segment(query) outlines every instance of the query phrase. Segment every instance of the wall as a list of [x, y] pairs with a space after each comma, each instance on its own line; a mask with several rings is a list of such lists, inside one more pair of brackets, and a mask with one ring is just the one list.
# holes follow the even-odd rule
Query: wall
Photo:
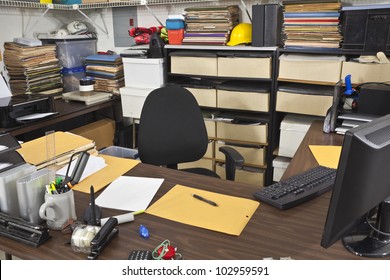
[[[39, 33], [49, 33], [64, 27], [73, 20], [79, 20], [85, 22], [91, 29], [96, 31], [98, 38], [98, 51], [113, 50], [119, 52], [126, 48], [118, 48], [114, 46], [112, 9], [82, 10], [91, 20], [95, 24], [108, 32], [104, 32], [98, 28], [94, 27], [77, 11], [54, 11], [50, 10], [43, 16], [45, 10], [33, 9], [27, 9], [8, 7], [0, 7], [0, 25], [2, 29], [0, 33], [0, 50], [2, 55], [4, 42], [11, 41], [16, 37], [23, 37], [33, 38]], [[168, 15], [183, 13], [185, 8], [189, 6], [193, 7], [198, 6], [222, 4], [220, 5], [236, 4], [240, 6], [241, 10], [241, 22], [249, 22], [249, 18], [246, 13], [241, 1], [231, 1], [221, 1], [168, 5], [154, 5], [149, 7], [155, 15], [163, 24]], [[138, 21], [138, 26], [142, 26], [147, 27], [159, 25], [151, 13], [144, 7], [133, 7], [137, 9]], [[252, 4], [261, 3], [277, 3], [282, 1], [274, 0], [245, 0], [244, 2], [250, 14]], [[358, 4], [387, 3], [387, 1], [349, 0], [344, 2], [351, 2]], [[0, 60], [0, 72], [5, 72], [4, 63]]]

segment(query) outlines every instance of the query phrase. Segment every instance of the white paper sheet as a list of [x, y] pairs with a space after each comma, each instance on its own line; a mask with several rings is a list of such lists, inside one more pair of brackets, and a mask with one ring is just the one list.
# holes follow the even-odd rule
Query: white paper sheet
[[[80, 182], [84, 179], [96, 172], [107, 166], [103, 158], [95, 156], [90, 156], [84, 170], [80, 179]], [[62, 168], [58, 170], [57, 170], [56, 174], [65, 177], [68, 166], [69, 165], [67, 165]], [[69, 169], [68, 175], [69, 177], [72, 173], [74, 168], [77, 161], [77, 159], [76, 159], [72, 161], [72, 162]]]
[[164, 179], [140, 177], [125, 176], [121, 176], [111, 183], [95, 200], [95, 204], [103, 207], [121, 210], [132, 211], [145, 210], [148, 206], [164, 180]]

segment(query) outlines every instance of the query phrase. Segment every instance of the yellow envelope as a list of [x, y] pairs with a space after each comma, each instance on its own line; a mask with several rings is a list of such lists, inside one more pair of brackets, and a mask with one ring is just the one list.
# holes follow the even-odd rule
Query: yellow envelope
[[94, 191], [96, 192], [103, 188], [122, 175], [137, 165], [139, 161], [131, 159], [121, 158], [112, 156], [102, 155], [98, 156], [103, 157], [107, 165], [107, 166], [93, 174], [84, 179], [76, 185], [74, 186], [73, 190], [89, 193], [90, 191], [90, 186], [93, 185], [94, 187]]
[[331, 168], [333, 168], [337, 169], [341, 153], [341, 146], [337, 146], [309, 145], [309, 147], [313, 155], [317, 161], [319, 165]]
[[[147, 209], [146, 213], [185, 224], [234, 235], [239, 236], [260, 204], [260, 203], [254, 200], [225, 195], [184, 186], [180, 185], [176, 185], [166, 194]], [[201, 200], [194, 198], [193, 194], [198, 195], [208, 200], [215, 202], [218, 206], [214, 206]]]

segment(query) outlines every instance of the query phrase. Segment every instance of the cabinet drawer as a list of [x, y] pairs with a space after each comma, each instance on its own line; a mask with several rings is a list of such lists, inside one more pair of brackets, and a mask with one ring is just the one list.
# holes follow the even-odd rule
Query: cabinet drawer
[[232, 77], [255, 78], [264, 78], [268, 79], [271, 78], [271, 58], [256, 58], [234, 57], [218, 57], [218, 76], [227, 77]]
[[186, 87], [186, 89], [190, 91], [194, 96], [198, 102], [199, 106], [210, 107], [216, 108], [217, 104], [216, 89], [212, 89], [196, 88]]
[[180, 163], [178, 166], [179, 169], [188, 168], [197, 168], [197, 167], [201, 168], [205, 168], [211, 170], [213, 170], [213, 160], [211, 159], [207, 159], [203, 158], [197, 161], [185, 163]]
[[[245, 183], [258, 186], [259, 187], [263, 187], [264, 185], [264, 170], [260, 169], [259, 169], [255, 171], [241, 170], [236, 170], [235, 180], [236, 182]], [[226, 178], [225, 173], [225, 167], [217, 164], [216, 167], [216, 172], [222, 179]]]
[[204, 119], [206, 127], [206, 128], [208, 135], [209, 138], [215, 138], [216, 136], [216, 125], [215, 121], [207, 119]]
[[263, 144], [267, 143], [267, 124], [254, 125], [250, 125], [234, 124], [222, 122], [216, 122], [217, 128], [217, 138], [221, 139], [246, 142], [250, 142], [258, 144]]
[[210, 141], [208, 144], [208, 146], [206, 152], [204, 156], [206, 158], [213, 158], [214, 152], [214, 147], [215, 143], [214, 141]]
[[239, 152], [241, 153], [244, 158], [246, 164], [258, 165], [263, 166], [265, 165], [265, 148], [263, 147], [244, 147], [227, 145], [222, 143], [215, 143], [215, 148], [216, 160], [224, 161], [225, 159], [225, 155], [221, 152], [219, 150], [220, 147], [227, 146], [231, 147], [235, 149]]
[[170, 53], [171, 61], [171, 73], [180, 74], [198, 75], [211, 76], [217, 76], [217, 59], [216, 54], [196, 54], [192, 55], [187, 53], [182, 53]]
[[315, 95], [301, 94], [278, 91], [277, 94], [276, 111], [303, 114], [319, 116], [325, 116], [328, 110], [332, 105], [333, 96], [325, 96]]
[[359, 84], [367, 82], [385, 82], [390, 81], [390, 64], [373, 64], [353, 62], [343, 62], [342, 68], [342, 72], [341, 77], [344, 79], [346, 75], [351, 74], [351, 80], [354, 85]]
[[280, 56], [279, 65], [279, 71], [278, 80], [292, 80], [316, 82], [321, 84], [334, 84], [340, 80], [341, 73], [342, 61], [343, 57], [334, 56], [330, 56], [322, 57], [324, 56], [306, 55], [285, 55]]
[[217, 92], [217, 108], [237, 109], [244, 110], [256, 111], [269, 112], [269, 93], [246, 92], [232, 91], [222, 90], [218, 89]]

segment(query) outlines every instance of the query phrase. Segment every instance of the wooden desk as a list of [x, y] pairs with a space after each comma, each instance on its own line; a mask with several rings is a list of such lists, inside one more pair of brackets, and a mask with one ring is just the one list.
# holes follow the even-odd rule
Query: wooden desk
[[[185, 259], [261, 259], [265, 257], [272, 257], [276, 259], [283, 257], [290, 257], [294, 259], [362, 259], [346, 251], [340, 241], [327, 250], [321, 247], [320, 242], [329, 202], [330, 192], [289, 210], [280, 210], [263, 203], [259, 207], [240, 236], [238, 237], [178, 223], [147, 214], [138, 215], [133, 223], [118, 225], [119, 234], [103, 252], [99, 259], [126, 259], [131, 251], [137, 249], [145, 249], [152, 250], [166, 239], [170, 240], [172, 245], [178, 249]], [[253, 198], [252, 194], [258, 189], [254, 186], [227, 181], [144, 164], [140, 164], [128, 172], [128, 175], [161, 178], [165, 179], [152, 203], [163, 195], [176, 184], [180, 184], [201, 189], [248, 198]], [[85, 259], [87, 255], [80, 253], [74, 253], [67, 243], [70, 239], [70, 235], [63, 235], [59, 232], [52, 231], [53, 238], [38, 248], [31, 247], [0, 236], [0, 250], [24, 259]], [[287, 174], [292, 174], [309, 166], [310, 162], [314, 163], [305, 148], [309, 144], [330, 144], [337, 145], [341, 144], [342, 136], [322, 134], [319, 130], [320, 126], [315, 123], [308, 133], [290, 167]], [[78, 218], [82, 218], [82, 213], [89, 203], [88, 194], [76, 192], [75, 197]], [[146, 225], [150, 232], [150, 239], [144, 239], [139, 236], [138, 231], [140, 224]], [[121, 214], [122, 212], [103, 208], [103, 216]]]
[[55, 115], [47, 118], [20, 125], [10, 128], [0, 128], [0, 133], [9, 133], [13, 135], [13, 136], [17, 136], [36, 131], [42, 129], [51, 130], [52, 126], [62, 123], [81, 116], [85, 116], [88, 114], [97, 112], [101, 110], [108, 109], [114, 110], [110, 113], [115, 120], [119, 120], [119, 115], [122, 115], [121, 108], [121, 101], [120, 96], [113, 96], [113, 98], [107, 101], [102, 102], [92, 105], [88, 106], [81, 102], [67, 102], [61, 98], [54, 100], [54, 111], [59, 113]]

